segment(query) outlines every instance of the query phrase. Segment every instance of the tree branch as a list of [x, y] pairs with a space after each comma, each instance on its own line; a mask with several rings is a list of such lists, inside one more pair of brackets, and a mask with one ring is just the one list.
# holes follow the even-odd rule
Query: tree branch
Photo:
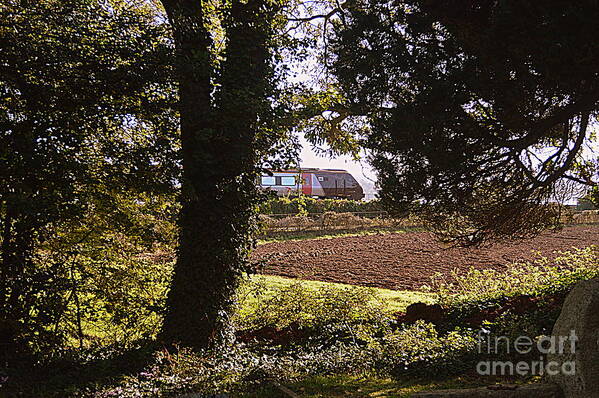
[[336, 8], [325, 14], [319, 14], [308, 17], [294, 17], [288, 18], [286, 19], [290, 22], [309, 22], [318, 19], [325, 19], [325, 21], [327, 21], [332, 17], [338, 13], [342, 12], [341, 8]]

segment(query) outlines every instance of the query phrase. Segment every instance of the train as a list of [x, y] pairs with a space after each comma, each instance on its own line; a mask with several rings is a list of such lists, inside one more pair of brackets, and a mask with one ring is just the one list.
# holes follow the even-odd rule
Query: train
[[300, 194], [315, 198], [342, 198], [356, 200], [362, 200], [365, 196], [362, 186], [358, 182], [348, 171], [340, 169], [303, 168], [278, 171], [274, 171], [268, 170], [260, 176], [258, 183], [259, 187], [264, 191], [272, 192], [279, 196], [299, 195]]

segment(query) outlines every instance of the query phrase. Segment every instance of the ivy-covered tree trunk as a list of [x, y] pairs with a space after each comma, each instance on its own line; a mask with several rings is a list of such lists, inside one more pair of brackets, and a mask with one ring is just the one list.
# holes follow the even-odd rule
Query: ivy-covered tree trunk
[[231, 304], [231, 298], [240, 275], [245, 269], [250, 248], [256, 194], [255, 183], [255, 150], [254, 145], [259, 112], [264, 102], [268, 65], [268, 52], [265, 47], [268, 36], [268, 19], [262, 14], [265, 10], [263, 1], [233, 2], [226, 24], [227, 48], [217, 91], [213, 89], [213, 77], [210, 51], [211, 41], [201, 3], [196, 0], [163, 0], [173, 28], [178, 57], [178, 76], [180, 89], [181, 139], [183, 158], [183, 181], [181, 197], [180, 236], [178, 255], [168, 299], [163, 334], [164, 340], [198, 348], [206, 347], [218, 336]]

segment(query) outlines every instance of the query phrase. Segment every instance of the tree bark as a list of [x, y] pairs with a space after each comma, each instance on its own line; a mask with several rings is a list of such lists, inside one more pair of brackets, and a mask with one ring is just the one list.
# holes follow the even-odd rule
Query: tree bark
[[254, 178], [255, 160], [254, 141], [260, 104], [264, 95], [264, 84], [268, 53], [265, 49], [266, 39], [260, 13], [262, 1], [251, 1], [245, 5], [237, 1], [233, 2], [227, 33], [228, 40], [219, 93], [213, 94], [210, 36], [205, 26], [205, 16], [200, 2], [196, 0], [162, 0], [173, 28], [177, 53], [180, 98], [181, 140], [183, 160], [182, 206], [179, 220], [180, 236], [177, 261], [167, 303], [167, 309], [162, 336], [164, 340], [199, 349], [207, 347], [219, 336], [232, 302], [231, 298], [241, 274], [245, 269], [250, 248], [253, 216], [252, 201], [255, 196]]

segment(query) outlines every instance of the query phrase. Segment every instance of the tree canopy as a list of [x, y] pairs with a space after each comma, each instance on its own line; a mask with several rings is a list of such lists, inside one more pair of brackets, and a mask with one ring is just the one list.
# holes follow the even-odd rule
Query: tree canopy
[[[66, 310], [77, 295], [77, 273], [71, 268], [80, 246], [99, 234], [99, 224], [88, 221], [112, 215], [111, 222], [103, 225], [114, 231], [119, 228], [117, 197], [126, 198], [128, 193], [171, 193], [178, 178], [177, 122], [174, 107], [176, 97], [172, 77], [172, 47], [165, 25], [156, 23], [148, 9], [114, 1], [110, 3], [87, 0], [71, 1], [42, 1], [25, 4], [21, 1], [6, 1], [0, 8], [0, 150], [0, 212], [2, 229], [0, 271], [0, 314], [3, 341], [12, 341], [2, 347], [16, 347], [22, 342], [60, 340], [63, 335], [58, 327]], [[62, 237], [65, 244], [53, 252], [47, 245]], [[54, 262], [48, 254], [61, 254]], [[85, 219], [89, 223], [81, 228], [80, 221]]]
[[595, 31], [599, 10], [595, 2], [533, 2], [441, 2], [425, 1], [379, 2], [349, 0], [344, 4], [341, 18], [336, 25], [333, 68], [350, 113], [368, 115], [369, 128], [363, 142], [371, 152], [371, 161], [377, 172], [383, 201], [398, 212], [419, 211], [443, 232], [446, 238], [476, 243], [492, 237], [516, 237], [534, 233], [555, 224], [559, 214], [558, 207], [545, 206], [565, 179], [592, 186], [596, 184], [597, 160], [582, 158], [583, 149], [590, 139], [599, 103], [599, 46]]

